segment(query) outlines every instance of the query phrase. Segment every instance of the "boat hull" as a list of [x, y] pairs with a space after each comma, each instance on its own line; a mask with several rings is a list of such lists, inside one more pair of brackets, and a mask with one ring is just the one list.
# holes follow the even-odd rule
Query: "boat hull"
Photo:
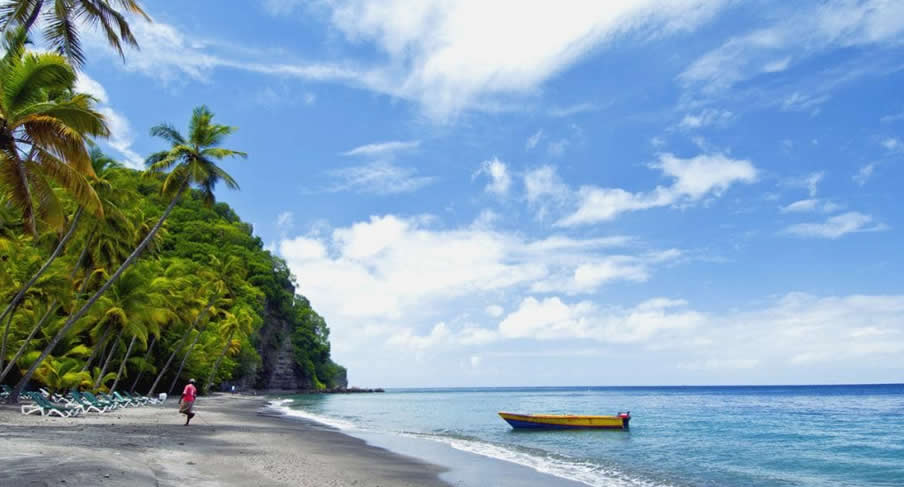
[[610, 429], [625, 430], [629, 429], [630, 415], [606, 416], [564, 415], [530, 415], [502, 412], [498, 414], [514, 429], [552, 429], [556, 430], [571, 429]]

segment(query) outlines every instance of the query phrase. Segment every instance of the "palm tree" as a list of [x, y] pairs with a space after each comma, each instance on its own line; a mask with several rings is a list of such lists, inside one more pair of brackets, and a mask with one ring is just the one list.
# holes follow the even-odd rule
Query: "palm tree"
[[6, 53], [0, 61], [0, 182], [5, 188], [5, 198], [23, 212], [27, 234], [37, 235], [36, 213], [54, 229], [62, 228], [64, 221], [63, 208], [47, 180], [52, 180], [65, 189], [80, 206], [99, 215], [103, 215], [99, 198], [85, 178], [94, 176], [89, 155], [85, 146], [86, 136], [109, 137], [109, 130], [102, 115], [94, 109], [95, 100], [91, 95], [74, 93], [76, 73], [63, 57], [55, 54], [25, 52], [24, 37], [11, 36], [5, 44]]
[[[93, 236], [97, 233], [97, 228], [101, 227], [107, 232], [112, 232], [123, 226], [122, 222], [125, 218], [110, 200], [112, 192], [112, 185], [108, 178], [112, 171], [121, 166], [94, 146], [89, 155], [93, 172], [95, 176], [90, 183], [99, 197], [104, 211], [104, 219], [89, 232], [78, 258], [70, 274], [69, 279], [74, 280], [89, 256], [88, 254]], [[60, 300], [55, 299], [48, 308], [44, 316], [36, 323], [31, 332], [7, 367], [0, 374], [0, 382], [8, 374], [14, 364], [27, 348], [31, 340], [44, 325], [51, 316], [55, 315], [59, 308]], [[23, 286], [17, 294], [19, 300], [27, 290], [38, 281], [44, 271], [38, 271], [27, 285]], [[7, 328], [4, 333], [0, 350], [0, 365], [5, 356]], [[88, 284], [90, 275], [86, 275], [78, 289], [77, 295], [81, 295]], [[100, 347], [96, 347], [86, 363], [83, 370], [87, 370], [93, 360], [95, 352]], [[9, 322], [13, 320], [12, 312], [17, 301], [15, 297], [12, 302], [13, 306], [8, 306], [9, 316]], [[74, 220], [65, 238], [60, 243], [64, 244], [75, 228]], [[58, 245], [54, 253], [59, 254], [62, 245]], [[49, 266], [49, 262], [44, 265], [44, 270]], [[128, 225], [127, 219], [124, 225]]]
[[[123, 13], [137, 14], [148, 21], [152, 21], [136, 0], [53, 0], [53, 7], [44, 12], [45, 23], [44, 36], [59, 54], [65, 55], [73, 64], [79, 67], [84, 65], [85, 59], [78, 32], [79, 22], [102, 28], [110, 45], [124, 58], [122, 42], [137, 48], [138, 44]], [[45, 0], [8, 0], [0, 9], [0, 20], [5, 31], [18, 24], [27, 32], [33, 27], [45, 5]], [[117, 5], [123, 12], [117, 11]]]
[[233, 338], [237, 333], [241, 336], [245, 336], [251, 332], [254, 321], [255, 315], [251, 310], [243, 306], [235, 313], [229, 313], [226, 318], [221, 324], [219, 331], [219, 335], [225, 337], [225, 342], [222, 350], [212, 368], [204, 385], [204, 392], [207, 393], [213, 384], [215, 379], [217, 370], [222, 360], [230, 349], [234, 347]]
[[172, 149], [152, 154], [146, 162], [151, 172], [162, 173], [169, 169], [161, 191], [172, 199], [159, 219], [141, 242], [113, 274], [77, 312], [71, 315], [63, 326], [22, 378], [8, 398], [8, 402], [14, 403], [41, 363], [71, 328], [137, 258], [148, 245], [181, 198], [183, 192], [192, 185], [197, 185], [203, 202], [211, 206], [215, 201], [214, 189], [221, 180], [230, 188], [238, 189], [238, 183], [213, 161], [232, 157], [247, 157], [246, 153], [218, 147], [226, 137], [237, 128], [213, 123], [213, 113], [204, 105], [194, 110], [189, 126], [189, 133], [187, 139], [169, 125], [161, 124], [151, 129], [151, 134], [162, 137], [172, 144]]
[[103, 210], [100, 200], [86, 178], [94, 176], [90, 157], [85, 147], [86, 136], [109, 136], [109, 131], [102, 115], [94, 109], [94, 98], [89, 95], [72, 93], [76, 77], [75, 72], [62, 57], [52, 54], [25, 53], [22, 37], [12, 36], [5, 44], [7, 51], [0, 63], [0, 186], [4, 189], [0, 196], [22, 211], [26, 232], [37, 236], [36, 215], [55, 229], [63, 228], [65, 219], [63, 206], [53, 190], [50, 181], [57, 183], [69, 193], [79, 206], [72, 218], [69, 227], [43, 265], [19, 290], [0, 315], [0, 322], [19, 305], [27, 291], [62, 252], [67, 242], [73, 236], [83, 209], [102, 217]]

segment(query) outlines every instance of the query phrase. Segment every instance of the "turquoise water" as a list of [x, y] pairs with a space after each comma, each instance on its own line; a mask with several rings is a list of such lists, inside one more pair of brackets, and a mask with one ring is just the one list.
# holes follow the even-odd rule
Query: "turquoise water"
[[[904, 385], [842, 386], [559, 388], [395, 390], [383, 394], [294, 396], [281, 404], [288, 413], [317, 420], [349, 431], [368, 431], [423, 438], [448, 444], [454, 448], [525, 465], [543, 472], [595, 486], [904, 486]], [[631, 431], [513, 431], [495, 412], [612, 414], [628, 408], [632, 412]]]

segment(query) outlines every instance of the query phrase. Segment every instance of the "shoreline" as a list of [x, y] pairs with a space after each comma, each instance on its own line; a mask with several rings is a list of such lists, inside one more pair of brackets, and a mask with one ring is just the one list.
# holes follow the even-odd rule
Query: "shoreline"
[[301, 421], [284, 420], [261, 411], [269, 401], [262, 397], [216, 395], [199, 398], [196, 416], [189, 427], [183, 426], [184, 416], [179, 415], [172, 398], [166, 405], [127, 409], [75, 418], [56, 418], [22, 415], [17, 408], [7, 406], [0, 408], [0, 474], [4, 485], [76, 485], [131, 486], [233, 486], [264, 485], [301, 487], [318, 486], [449, 487], [439, 476], [444, 468], [392, 452], [327, 427]]
[[553, 487], [586, 487], [582, 484], [544, 473], [523, 465], [460, 450], [439, 442], [372, 432], [349, 432], [309, 419], [287, 416], [270, 406], [273, 397], [220, 394], [199, 398], [191, 425], [183, 426], [184, 416], [178, 414], [177, 401], [171, 398], [166, 405], [126, 409], [71, 418], [45, 417], [21, 414], [18, 407], [0, 405], [0, 485], [99, 485], [111, 487], [182, 486], [189, 484], [203, 487], [276, 486], [307, 487], [371, 486], [376, 487], [483, 487], [490, 478], [496, 487], [536, 486]]

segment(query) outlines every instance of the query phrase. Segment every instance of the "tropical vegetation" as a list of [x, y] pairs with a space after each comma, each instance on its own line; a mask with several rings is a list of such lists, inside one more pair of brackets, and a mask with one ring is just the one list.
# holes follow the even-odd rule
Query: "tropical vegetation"
[[[346, 371], [330, 359], [329, 329], [307, 300], [295, 293], [295, 280], [282, 260], [263, 249], [262, 240], [225, 204], [216, 202], [215, 191], [219, 183], [238, 190], [238, 183], [220, 165], [223, 160], [246, 157], [246, 153], [222, 147], [237, 128], [217, 123], [212, 111], [203, 105], [194, 110], [185, 133], [166, 123], [153, 127], [150, 134], [163, 140], [168, 147], [147, 157], [145, 172], [123, 167], [96, 147], [95, 140], [110, 135], [105, 120], [91, 95], [76, 92], [77, 66], [84, 62], [75, 24], [66, 26], [77, 18], [94, 19], [107, 33], [109, 42], [121, 51], [120, 41], [136, 44], [124, 17], [109, 4], [146, 17], [136, 1], [73, 0], [54, 3], [55, 8], [45, 11], [48, 41], [62, 54], [28, 51], [27, 35], [45, 4], [39, 0], [0, 3], [0, 18], [6, 30], [3, 57], [0, 61], [0, 383], [15, 386], [8, 399], [15, 402], [22, 391], [37, 384], [54, 391], [76, 388], [106, 391], [127, 388], [149, 393], [172, 390], [189, 376], [198, 378], [203, 392], [230, 381], [254, 385], [268, 347], [289, 344], [298, 372], [313, 389], [342, 385]], [[281, 323], [280, 340], [260, 341], [261, 333], [273, 322]]]

